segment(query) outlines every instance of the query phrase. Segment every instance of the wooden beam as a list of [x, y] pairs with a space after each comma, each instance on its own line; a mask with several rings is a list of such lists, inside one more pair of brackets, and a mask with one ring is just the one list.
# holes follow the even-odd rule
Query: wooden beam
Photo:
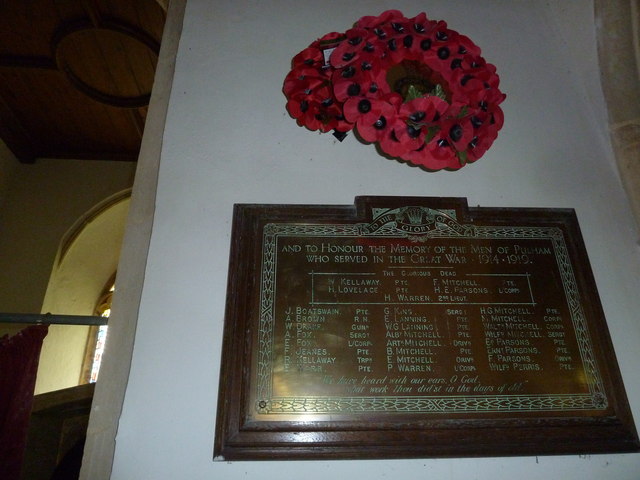
[[57, 70], [57, 65], [53, 59], [45, 56], [33, 56], [11, 55], [7, 54], [5, 55], [0, 55], [0, 67], [5, 68], [33, 68]]

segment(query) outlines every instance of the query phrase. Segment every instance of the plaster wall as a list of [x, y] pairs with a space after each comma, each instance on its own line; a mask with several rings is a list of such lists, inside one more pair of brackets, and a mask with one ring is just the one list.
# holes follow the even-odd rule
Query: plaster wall
[[[18, 165], [18, 161], [12, 153], [4, 143], [5, 142], [0, 141], [0, 210], [4, 207], [6, 195], [13, 177], [14, 172]], [[23, 325], [0, 324], [0, 336], [7, 334], [12, 335], [20, 331], [23, 327]]]
[[[635, 226], [627, 198], [620, 183], [606, 129], [607, 118], [600, 88], [592, 1], [440, 1], [424, 2], [274, 0], [270, 2], [190, 0], [187, 5], [162, 147], [154, 222], [141, 300], [132, 365], [116, 442], [112, 479], [200, 479], [281, 478], [287, 474], [308, 479], [345, 478], [541, 479], [635, 479], [640, 466], [640, 454], [514, 458], [423, 460], [271, 462], [212, 462], [232, 207], [234, 203], [292, 203], [351, 204], [355, 195], [466, 196], [470, 205], [522, 207], [568, 207], [576, 209], [634, 416], [640, 419], [640, 325], [636, 313], [640, 308], [640, 263]], [[433, 19], [443, 19], [481, 46], [486, 60], [497, 65], [503, 91], [509, 96], [503, 106], [506, 120], [497, 142], [482, 159], [456, 172], [430, 173], [378, 156], [373, 147], [359, 144], [351, 134], [344, 142], [299, 128], [286, 112], [281, 87], [293, 56], [325, 32], [345, 30], [362, 15], [377, 14], [388, 8], [398, 8], [410, 17], [425, 9]]]
[[601, 67], [603, 90], [608, 105], [610, 135], [621, 175], [638, 222], [640, 226], [640, 2], [624, 0], [596, 0], [595, 7], [598, 36], [598, 48]]
[[9, 183], [18, 164], [18, 161], [5, 144], [0, 139], [0, 208], [2, 208], [3, 202], [7, 192]]
[[[44, 305], [45, 296], [52, 272], [56, 266], [60, 245], [65, 235], [85, 213], [108, 197], [131, 186], [136, 164], [121, 162], [41, 159], [30, 165], [20, 164], [12, 157], [0, 168], [0, 179], [6, 179], [0, 199], [0, 311], [8, 313], [42, 313], [90, 315], [106, 282], [115, 271], [126, 211], [121, 215], [119, 232], [104, 226], [100, 236], [95, 236], [86, 242], [92, 256], [63, 271], [58, 277], [55, 292], [49, 295], [49, 301]], [[78, 385], [89, 327], [76, 326], [51, 326], [42, 348], [35, 394]], [[26, 325], [0, 324], [0, 335], [15, 333]], [[107, 242], [112, 238], [105, 234], [105, 228], [117, 237], [115, 244]]]
[[0, 311], [14, 313], [40, 313], [45, 293], [62, 238], [78, 219], [97, 204], [116, 193], [132, 186], [135, 169], [134, 163], [78, 160], [39, 159], [34, 165], [17, 164], [7, 185], [4, 203], [0, 205]]
[[[70, 244], [57, 255], [41, 311], [74, 315], [93, 315], [98, 299], [108, 285], [117, 269], [125, 223], [130, 203], [130, 197], [119, 194], [115, 198], [106, 202], [108, 206], [97, 207], [92, 213], [79, 219], [66, 237]], [[89, 339], [90, 327], [74, 325], [51, 325], [41, 351], [35, 388], [35, 394], [43, 393], [79, 385], [87, 345], [92, 339], [95, 346], [95, 334]]]

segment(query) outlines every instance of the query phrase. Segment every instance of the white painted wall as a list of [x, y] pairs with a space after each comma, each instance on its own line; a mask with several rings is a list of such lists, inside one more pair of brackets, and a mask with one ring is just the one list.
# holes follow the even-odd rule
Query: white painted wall
[[[235, 202], [351, 204], [355, 195], [467, 196], [470, 205], [494, 206], [571, 207], [576, 209], [635, 418], [640, 420], [640, 323], [636, 317], [640, 306], [640, 260], [634, 223], [616, 171], [606, 132], [606, 116], [599, 86], [592, 1], [489, 1], [434, 0], [430, 2], [361, 0], [357, 2], [296, 0], [240, 1], [189, 0], [186, 13], [163, 144], [154, 225], [139, 316], [131, 373], [119, 427], [112, 478], [121, 480], [280, 478], [292, 476], [309, 480], [330, 478], [549, 479], [638, 479], [640, 455], [615, 455], [480, 459], [289, 462], [212, 462], [232, 206]], [[351, 134], [342, 144], [330, 136], [301, 130], [285, 111], [281, 85], [294, 55], [323, 33], [346, 30], [361, 16], [396, 7], [410, 17], [427, 8], [430, 18], [447, 20], [450, 27], [469, 36], [482, 47], [485, 58], [498, 66], [502, 89], [509, 96], [503, 105], [506, 121], [497, 141], [483, 159], [456, 172], [428, 173], [378, 156], [372, 147], [359, 144]]]

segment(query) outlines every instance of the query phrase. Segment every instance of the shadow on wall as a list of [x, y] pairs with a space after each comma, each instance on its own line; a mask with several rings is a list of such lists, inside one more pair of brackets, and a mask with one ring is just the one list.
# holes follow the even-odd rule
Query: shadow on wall
[[620, 174], [636, 218], [636, 222], [640, 227], [640, 5], [636, 2], [631, 2], [624, 0], [595, 0], [595, 11], [601, 79], [609, 116], [609, 130]]

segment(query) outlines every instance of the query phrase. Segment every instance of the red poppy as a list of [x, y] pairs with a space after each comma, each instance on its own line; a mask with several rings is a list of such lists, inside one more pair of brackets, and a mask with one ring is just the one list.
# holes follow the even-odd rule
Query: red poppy
[[318, 48], [314, 47], [308, 47], [295, 56], [292, 61], [292, 65], [294, 69], [298, 67], [314, 68], [318, 68], [324, 61], [322, 53]]
[[[438, 134], [431, 140], [427, 144], [426, 149], [430, 154], [434, 161], [433, 164], [445, 164], [450, 168], [458, 168], [461, 166], [456, 156], [456, 154], [442, 134]], [[427, 161], [426, 165], [429, 166], [431, 163]]]
[[398, 136], [399, 133], [401, 137], [403, 132], [407, 127], [407, 125], [399, 120], [396, 121], [392, 128], [380, 139], [379, 144], [380, 148], [388, 155], [392, 157], [402, 158], [411, 151], [414, 146], [402, 141]]
[[325, 79], [318, 75], [316, 71], [306, 71], [294, 70], [289, 73], [285, 79], [283, 86], [283, 90], [286, 96], [289, 97], [297, 95], [304, 92], [310, 92], [324, 84], [329, 84]]
[[357, 27], [373, 29], [378, 26], [383, 25], [395, 19], [403, 19], [404, 17], [401, 11], [395, 10], [388, 10], [377, 16], [364, 16], [359, 19], [356, 23]]
[[404, 158], [414, 164], [422, 166], [429, 170], [437, 171], [443, 169], [457, 169], [461, 167], [459, 160], [451, 151], [446, 149], [446, 147], [438, 147], [438, 150], [434, 156], [432, 149], [436, 147], [424, 144], [420, 148], [405, 155]]
[[367, 47], [368, 41], [372, 35], [368, 30], [356, 28], [348, 30], [345, 34], [345, 38], [332, 52], [330, 58], [330, 63], [333, 68], [343, 68], [357, 61], [362, 54], [367, 55], [367, 50], [371, 47]]
[[397, 108], [393, 103], [401, 100], [396, 94], [394, 96], [384, 100], [376, 99], [370, 100], [362, 97], [349, 99], [344, 106], [344, 111], [346, 119], [351, 122], [356, 124], [356, 128], [362, 139], [368, 142], [379, 142], [384, 136], [390, 132], [398, 120]]
[[449, 110], [449, 103], [436, 96], [426, 96], [417, 98], [403, 104], [400, 108], [400, 115], [407, 123], [411, 123], [418, 126], [435, 126], [442, 117]]
[[326, 34], [322, 37], [311, 44], [311, 46], [317, 48], [321, 50], [325, 48], [334, 46], [338, 43], [344, 38], [344, 34], [339, 32], [331, 32]]

